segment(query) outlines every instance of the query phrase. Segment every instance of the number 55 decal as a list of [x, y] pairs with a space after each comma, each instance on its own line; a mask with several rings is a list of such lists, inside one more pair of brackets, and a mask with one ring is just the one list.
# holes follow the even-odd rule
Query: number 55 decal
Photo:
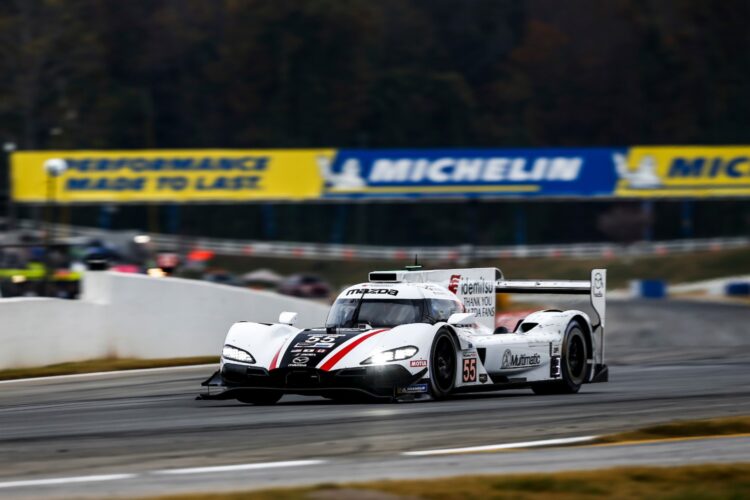
[[462, 378], [463, 382], [475, 382], [477, 378], [476, 361], [478, 360], [475, 358], [469, 358], [463, 360], [463, 376]]

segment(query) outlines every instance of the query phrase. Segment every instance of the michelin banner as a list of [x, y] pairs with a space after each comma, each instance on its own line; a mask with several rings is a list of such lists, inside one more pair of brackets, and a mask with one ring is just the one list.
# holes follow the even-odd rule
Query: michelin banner
[[397, 197], [554, 197], [611, 196], [616, 179], [612, 166], [613, 150], [604, 148], [582, 149], [425, 150], [340, 150], [328, 165], [322, 162], [320, 166], [325, 182], [325, 197], [366, 197], [392, 198]]
[[635, 146], [622, 153], [614, 153], [614, 166], [618, 179], [615, 189], [615, 197], [644, 197], [649, 198], [672, 197], [750, 197], [750, 146], [713, 147], [697, 146], [693, 147], [661, 146], [657, 147]]
[[[278, 200], [284, 201], [440, 198], [598, 198], [733, 197], [750, 196], [750, 146], [722, 147], [636, 146], [628, 148], [455, 149], [437, 150], [233, 150], [67, 151], [19, 152], [12, 155], [13, 198], [18, 202], [45, 202], [49, 196], [62, 203], [192, 202], [244, 202]], [[48, 192], [44, 162], [52, 158], [62, 158], [68, 166], [53, 190]]]
[[449, 150], [342, 150], [326, 165], [324, 156], [318, 159], [325, 182], [325, 196], [335, 198], [416, 198], [456, 196], [501, 198], [508, 197], [563, 198], [567, 197], [642, 198], [750, 197], [750, 146], [661, 146], [657, 147], [636, 146], [627, 148]]
[[[332, 158], [333, 150], [151, 150], [147, 151], [69, 151], [19, 152], [12, 155], [13, 200], [20, 202], [44, 202], [49, 194], [58, 202], [86, 203], [169, 202], [212, 202], [278, 200], [302, 200], [319, 198], [322, 190], [322, 180], [317, 167], [317, 156]], [[65, 160], [67, 167], [51, 193], [47, 192], [47, 175], [43, 167], [46, 159], [59, 158]]]

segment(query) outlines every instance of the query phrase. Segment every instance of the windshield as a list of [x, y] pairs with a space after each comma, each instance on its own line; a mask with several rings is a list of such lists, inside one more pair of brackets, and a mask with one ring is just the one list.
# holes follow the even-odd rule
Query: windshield
[[361, 297], [340, 299], [336, 301], [331, 309], [325, 327], [334, 328], [352, 328], [362, 324], [367, 324], [374, 327], [391, 327], [411, 323], [427, 323], [431, 324], [447, 321], [451, 314], [465, 311], [463, 306], [459, 301], [436, 299], [363, 299], [357, 314], [357, 308]]
[[403, 299], [378, 299], [372, 300], [363, 299], [356, 318], [354, 316], [361, 298], [342, 298], [336, 301], [330, 311], [326, 324], [327, 328], [339, 328], [356, 327], [361, 324], [380, 327], [392, 327], [404, 324], [422, 322], [424, 300], [418, 299], [413, 300]]
[[427, 307], [425, 312], [426, 316], [426, 322], [433, 324], [439, 322], [446, 322], [452, 314], [465, 312], [465, 309], [462, 303], [454, 300], [433, 299], [431, 300], [427, 300]]

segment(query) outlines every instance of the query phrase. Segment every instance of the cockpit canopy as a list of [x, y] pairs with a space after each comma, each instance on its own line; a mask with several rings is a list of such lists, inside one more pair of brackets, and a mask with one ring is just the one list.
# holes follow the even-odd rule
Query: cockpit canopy
[[443, 321], [447, 321], [451, 314], [465, 311], [463, 304], [457, 300], [429, 298], [418, 299], [370, 298], [360, 295], [355, 297], [350, 296], [338, 299], [333, 305], [329, 313], [326, 323], [326, 328], [355, 328], [364, 324], [374, 327], [392, 327], [412, 323], [424, 323], [433, 324]]

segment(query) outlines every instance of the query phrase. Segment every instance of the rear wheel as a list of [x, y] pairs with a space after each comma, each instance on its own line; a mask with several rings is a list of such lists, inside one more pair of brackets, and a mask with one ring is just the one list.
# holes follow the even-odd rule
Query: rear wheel
[[434, 339], [431, 350], [430, 365], [430, 383], [432, 396], [436, 399], [444, 399], [452, 392], [455, 384], [457, 348], [453, 336], [446, 330], [440, 330]]
[[578, 321], [572, 321], [567, 328], [563, 343], [561, 361], [561, 380], [532, 384], [532, 390], [537, 394], [568, 394], [577, 393], [587, 377], [588, 361], [587, 345], [583, 329]]
[[243, 403], [258, 405], [269, 405], [274, 404], [280, 400], [282, 396], [282, 393], [277, 391], [245, 391], [238, 395], [236, 399]]

